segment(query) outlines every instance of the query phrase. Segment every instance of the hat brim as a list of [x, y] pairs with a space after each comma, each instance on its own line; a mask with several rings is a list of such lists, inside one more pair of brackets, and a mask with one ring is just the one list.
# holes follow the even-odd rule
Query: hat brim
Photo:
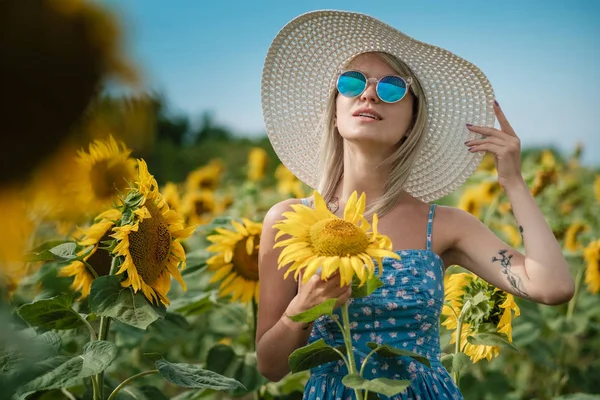
[[470, 153], [463, 143], [471, 133], [465, 128], [467, 123], [484, 126], [493, 126], [495, 118], [493, 108], [494, 94], [490, 83], [481, 70], [471, 63], [446, 50], [414, 39], [375, 18], [359, 13], [327, 10], [310, 12], [296, 17], [277, 34], [268, 51], [263, 70], [261, 88], [262, 111], [267, 134], [276, 153], [283, 164], [302, 181], [313, 188], [317, 188], [320, 135], [319, 123], [326, 108], [328, 98], [334, 87], [335, 73], [355, 56], [367, 52], [385, 52], [395, 56], [409, 66], [421, 84], [427, 100], [429, 116], [428, 127], [421, 152], [418, 156], [404, 189], [413, 196], [425, 202], [436, 200], [452, 192], [465, 182], [481, 161], [483, 153]]

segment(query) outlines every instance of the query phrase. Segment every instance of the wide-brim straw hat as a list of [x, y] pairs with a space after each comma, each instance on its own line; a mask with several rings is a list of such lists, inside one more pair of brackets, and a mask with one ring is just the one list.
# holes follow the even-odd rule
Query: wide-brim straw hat
[[484, 154], [469, 152], [464, 144], [465, 139], [477, 137], [466, 129], [466, 123], [493, 127], [495, 118], [493, 108], [494, 94], [490, 82], [478, 67], [449, 51], [414, 39], [375, 18], [361, 13], [325, 10], [311, 12], [298, 16], [283, 27], [270, 45], [263, 68], [261, 91], [262, 110], [268, 136], [276, 153], [283, 164], [297, 177], [314, 189], [318, 184], [318, 166], [321, 129], [320, 125], [330, 94], [335, 88], [335, 80], [342, 67], [359, 54], [376, 51], [388, 53], [398, 58], [410, 67], [422, 86], [428, 104], [429, 122], [423, 146], [404, 188], [411, 195], [426, 202], [436, 200], [457, 189], [474, 172]]

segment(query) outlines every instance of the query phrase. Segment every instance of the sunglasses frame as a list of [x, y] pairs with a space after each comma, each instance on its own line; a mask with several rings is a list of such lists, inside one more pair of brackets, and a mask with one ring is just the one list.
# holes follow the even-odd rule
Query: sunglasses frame
[[[336, 82], [336, 90], [342, 95], [349, 98], [355, 98], [361, 96], [368, 87], [370, 82], [373, 81], [376, 83], [376, 93], [378, 98], [383, 102], [390, 104], [396, 103], [402, 100], [406, 95], [410, 89], [410, 86], [412, 82], [412, 78], [410, 77], [405, 78], [398, 75], [385, 75], [379, 79], [375, 78], [368, 78], [363, 72], [355, 70], [346, 70], [339, 73]], [[406, 90], [403, 96], [399, 99], [395, 101], [387, 101], [381, 98], [379, 94], [379, 84], [381, 80], [390, 77], [398, 78], [404, 82], [406, 86]], [[358, 94], [354, 96], [349, 96], [344, 94], [339, 91], [339, 81], [343, 74], [347, 73], [351, 72], [359, 74], [363, 76], [365, 80], [365, 85], [362, 91]]]

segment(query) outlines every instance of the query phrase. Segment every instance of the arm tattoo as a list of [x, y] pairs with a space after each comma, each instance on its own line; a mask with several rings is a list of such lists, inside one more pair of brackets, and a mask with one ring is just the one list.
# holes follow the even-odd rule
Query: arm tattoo
[[531, 297], [525, 292], [523, 283], [521, 277], [515, 274], [511, 270], [511, 260], [513, 256], [512, 254], [506, 254], [508, 250], [504, 249], [497, 252], [501, 257], [492, 256], [492, 262], [499, 262], [503, 269], [503, 273], [505, 274], [508, 281], [515, 290], [518, 295], [525, 298]]

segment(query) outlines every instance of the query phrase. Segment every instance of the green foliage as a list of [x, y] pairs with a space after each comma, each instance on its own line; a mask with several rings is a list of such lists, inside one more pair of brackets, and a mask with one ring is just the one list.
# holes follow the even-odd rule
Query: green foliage
[[89, 304], [90, 308], [96, 315], [113, 318], [120, 322], [142, 329], [146, 328], [152, 323], [158, 319], [164, 317], [166, 311], [164, 306], [156, 306], [149, 303], [141, 292], [134, 293], [130, 287], [122, 287], [120, 283], [122, 278], [113, 275], [100, 277], [93, 282], [89, 298]]
[[295, 350], [289, 355], [289, 366], [292, 373], [308, 370], [328, 362], [341, 360], [344, 358], [340, 355], [346, 353], [346, 346], [340, 346], [334, 347], [327, 345], [323, 339], [320, 339], [308, 345]]
[[394, 380], [386, 378], [366, 379], [357, 374], [349, 374], [342, 379], [342, 383], [349, 388], [366, 390], [384, 395], [390, 397], [402, 393], [410, 384], [410, 380]]

